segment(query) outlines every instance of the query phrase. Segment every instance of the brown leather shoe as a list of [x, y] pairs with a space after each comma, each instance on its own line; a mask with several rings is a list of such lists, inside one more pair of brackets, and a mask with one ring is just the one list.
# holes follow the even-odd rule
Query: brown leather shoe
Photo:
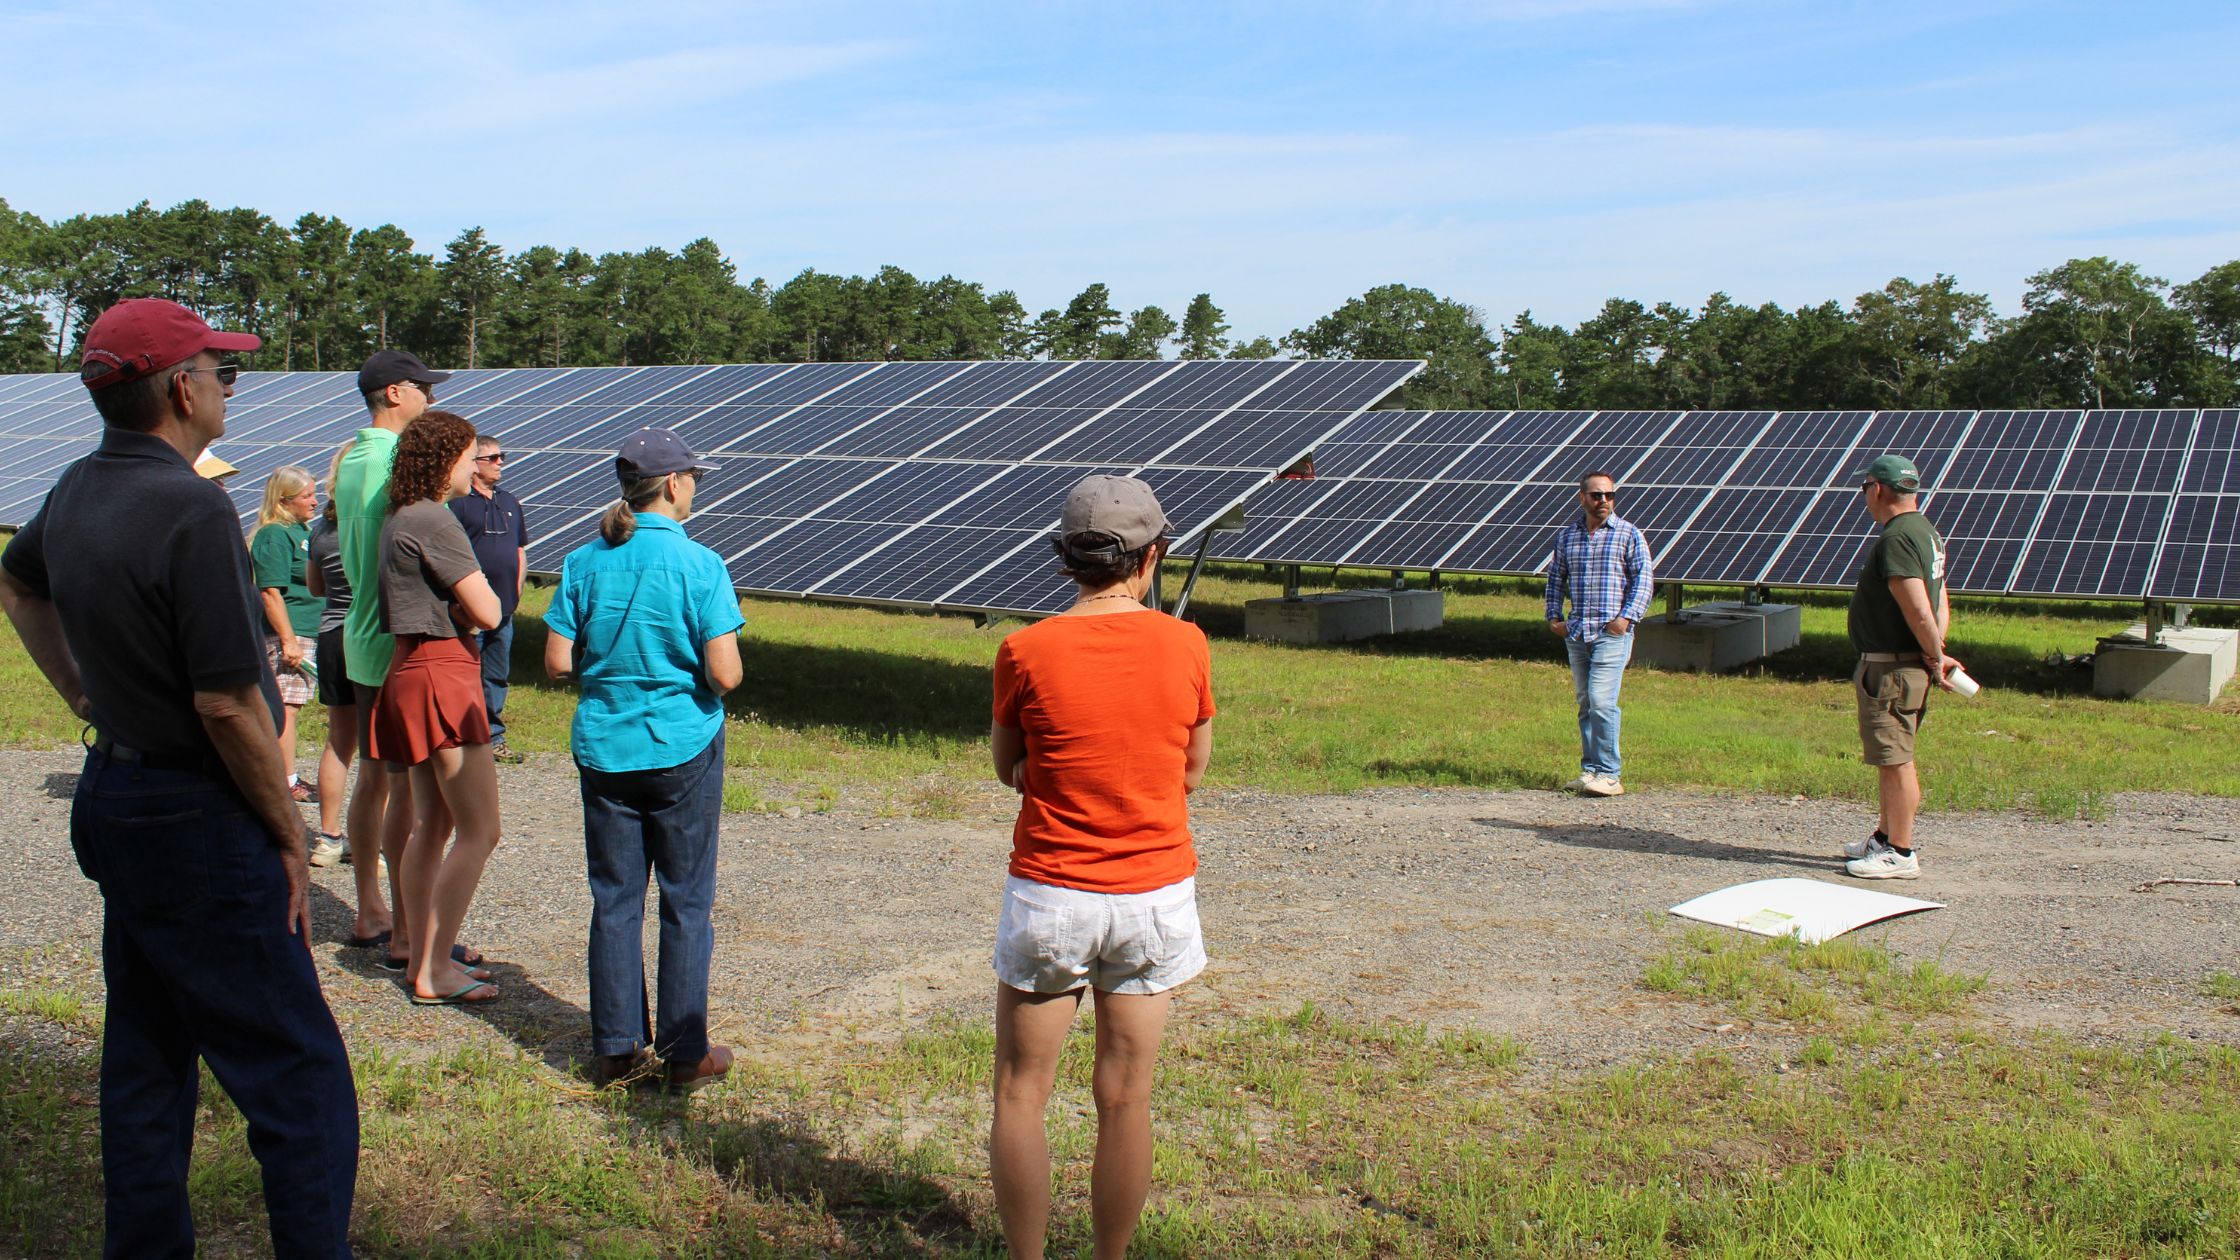
[[730, 1047], [718, 1044], [711, 1044], [706, 1055], [696, 1064], [686, 1066], [671, 1062], [664, 1066], [665, 1086], [670, 1092], [688, 1093], [721, 1080], [731, 1068], [734, 1057]]
[[642, 1048], [628, 1054], [596, 1056], [590, 1067], [589, 1074], [594, 1089], [602, 1089], [630, 1081], [634, 1078], [652, 1080], [652, 1057], [649, 1050]]

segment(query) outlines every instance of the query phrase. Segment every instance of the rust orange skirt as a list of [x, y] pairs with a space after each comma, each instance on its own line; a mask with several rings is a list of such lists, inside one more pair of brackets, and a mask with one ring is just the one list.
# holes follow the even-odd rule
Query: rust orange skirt
[[389, 671], [380, 690], [370, 721], [370, 753], [375, 759], [395, 765], [416, 765], [428, 760], [437, 750], [491, 742], [479, 654], [462, 639], [400, 634]]

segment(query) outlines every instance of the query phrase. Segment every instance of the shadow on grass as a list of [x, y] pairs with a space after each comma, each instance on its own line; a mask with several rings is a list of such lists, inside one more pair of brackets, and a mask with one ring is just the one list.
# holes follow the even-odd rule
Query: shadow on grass
[[[520, 966], [504, 961], [501, 948], [479, 942], [469, 942], [485, 955], [482, 965], [501, 994], [496, 1000], [462, 1003], [453, 1008], [486, 1023], [557, 1072], [576, 1073], [591, 1055], [589, 1016], [584, 1009], [537, 984]], [[348, 940], [354, 921], [354, 908], [315, 880], [309, 890], [315, 939], [340, 943]], [[393, 987], [399, 1004], [410, 1004], [400, 973], [383, 969], [379, 964], [387, 955], [387, 947], [345, 948], [338, 953], [338, 964], [358, 977]]]
[[679, 1153], [760, 1200], [788, 1204], [825, 1214], [847, 1245], [835, 1250], [866, 1255], [915, 1254], [1000, 1255], [1001, 1235], [975, 1221], [971, 1212], [937, 1181], [886, 1163], [868, 1161], [835, 1152], [828, 1141], [795, 1120], [764, 1117], [696, 1123], [684, 1101], [643, 1092], [632, 1096], [616, 1123], [634, 1131], [636, 1140], [655, 1146], [674, 1145]]
[[1788, 865], [1826, 872], [1834, 865], [1834, 853], [1809, 853], [1782, 849], [1754, 847], [1717, 840], [1687, 838], [1663, 830], [1593, 824], [1540, 824], [1493, 818], [1475, 818], [1473, 822], [1488, 829], [1533, 832], [1542, 840], [1579, 848], [1662, 856], [1686, 857], [1754, 865]]
[[[1563, 646], [1535, 615], [1478, 616], [1450, 613], [1445, 623], [1434, 629], [1375, 637], [1344, 644], [1297, 647], [1301, 653], [1340, 653], [1358, 656], [1419, 657], [1566, 662]], [[2089, 695], [2093, 678], [2089, 658], [2052, 658], [2017, 645], [1968, 643], [1966, 631], [1967, 608], [1954, 613], [1968, 671], [1986, 686], [2022, 693], [2051, 696]], [[1739, 673], [1807, 683], [1848, 682], [1857, 665], [1857, 654], [1844, 633], [1806, 631], [1797, 646], [1744, 667]], [[1244, 605], [1208, 596], [1193, 602], [1190, 619], [1216, 638], [1243, 639], [1245, 623]], [[1538, 585], [1466, 579], [1448, 582], [1444, 589], [1458, 593], [1538, 596]], [[2074, 618], [2085, 613], [2079, 605], [2001, 601], [2000, 614]], [[1331, 583], [1309, 582], [1313, 589], [1386, 589], [1391, 583], [1381, 574], [1346, 571]], [[1849, 597], [1837, 592], [1775, 592], [1776, 601], [1842, 609]], [[1734, 592], [1705, 589], [1705, 596], [1728, 599]]]
[[[742, 653], [743, 681], [726, 703], [734, 718], [752, 714], [762, 722], [791, 729], [836, 728], [857, 739], [874, 743], [918, 735], [984, 740], [992, 694], [991, 672], [983, 667], [839, 645], [807, 645], [757, 641]], [[546, 633], [542, 617], [521, 614], [515, 640], [513, 686], [573, 693], [573, 685], [550, 682], [541, 665]]]

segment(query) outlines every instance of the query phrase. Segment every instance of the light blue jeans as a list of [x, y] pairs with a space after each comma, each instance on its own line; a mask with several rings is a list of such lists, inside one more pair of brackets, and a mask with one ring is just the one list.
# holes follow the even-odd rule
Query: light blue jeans
[[1571, 637], [1564, 640], [1573, 673], [1582, 751], [1581, 773], [1619, 778], [1621, 771], [1619, 695], [1624, 671], [1633, 649], [1633, 634], [1616, 635], [1605, 632], [1591, 644]]

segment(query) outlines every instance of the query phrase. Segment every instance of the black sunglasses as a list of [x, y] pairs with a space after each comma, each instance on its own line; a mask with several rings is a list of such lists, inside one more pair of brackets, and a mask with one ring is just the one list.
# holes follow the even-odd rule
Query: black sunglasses
[[199, 372], [207, 372], [213, 374], [222, 387], [234, 385], [241, 369], [238, 365], [221, 365], [216, 367], [197, 367], [183, 368], [182, 371], [190, 373]]
[[476, 462], [503, 463], [506, 457], [504, 453], [500, 452], [487, 455], [479, 455], [475, 457]]
[[1580, 492], [1587, 498], [1593, 500], [1607, 500], [1614, 501], [1617, 496], [1617, 491], [1598, 491], [1584, 490]]

